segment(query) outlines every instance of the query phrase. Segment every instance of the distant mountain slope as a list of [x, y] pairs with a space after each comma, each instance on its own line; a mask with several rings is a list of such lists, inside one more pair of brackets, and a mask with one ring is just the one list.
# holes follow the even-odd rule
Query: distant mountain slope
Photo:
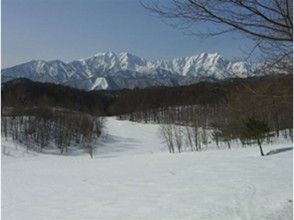
[[3, 69], [1, 74], [2, 82], [21, 77], [41, 82], [51, 82], [66, 85], [77, 88], [87, 90], [115, 89], [156, 86], [161, 85], [168, 86], [185, 85], [202, 81], [215, 81], [229, 78], [253, 76], [250, 65], [244, 62], [233, 62], [226, 59], [216, 53], [213, 54], [203, 53], [199, 55], [163, 61], [149, 61], [128, 53], [124, 53], [116, 54], [112, 52], [105, 53], [98, 53], [91, 57], [66, 63], [59, 60], [49, 61], [35, 60], [9, 68]]

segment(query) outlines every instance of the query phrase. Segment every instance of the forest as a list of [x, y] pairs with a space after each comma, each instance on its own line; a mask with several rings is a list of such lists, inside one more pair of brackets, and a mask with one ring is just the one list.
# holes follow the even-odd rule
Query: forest
[[153, 87], [142, 89], [137, 88], [112, 91], [92, 91], [88, 92], [50, 83], [33, 82], [27, 79], [16, 79], [2, 84], [1, 90], [2, 100], [2, 136], [9, 136], [23, 143], [29, 148], [40, 151], [52, 142], [59, 148], [61, 153], [66, 152], [69, 146], [81, 143], [84, 149], [92, 155], [94, 142], [101, 134], [103, 127], [103, 116], [116, 116], [123, 119], [148, 123], [161, 123], [161, 132], [170, 152], [181, 152], [184, 144], [189, 145], [192, 151], [201, 151], [203, 145], [207, 144], [208, 140], [213, 140], [218, 147], [222, 141], [229, 149], [232, 141], [240, 141], [244, 146], [254, 143], [258, 144], [262, 156], [262, 141], [270, 141], [270, 137], [283, 135], [286, 139], [292, 139], [292, 133], [293, 75], [282, 75], [232, 79], [219, 82], [201, 82], [193, 85], [174, 87]]

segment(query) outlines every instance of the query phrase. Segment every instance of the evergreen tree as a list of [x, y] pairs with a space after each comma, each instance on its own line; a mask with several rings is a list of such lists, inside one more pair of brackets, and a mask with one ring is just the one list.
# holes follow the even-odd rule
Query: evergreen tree
[[255, 118], [251, 117], [252, 118], [248, 118], [248, 120], [244, 121], [244, 126], [243, 130], [241, 134], [241, 140], [256, 140], [258, 144], [260, 150], [261, 156], [264, 156], [264, 153], [262, 147], [262, 141], [266, 138], [268, 133], [270, 130], [267, 124], [264, 122]]

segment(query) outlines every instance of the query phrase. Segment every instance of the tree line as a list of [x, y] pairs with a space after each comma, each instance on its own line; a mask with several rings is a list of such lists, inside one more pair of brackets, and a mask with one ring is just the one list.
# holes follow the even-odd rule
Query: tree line
[[[160, 86], [141, 89], [137, 88], [133, 89], [89, 91], [89, 92], [57, 84], [36, 82], [26, 79], [16, 79], [2, 84], [1, 91], [2, 100], [1, 107], [27, 106], [25, 107], [38, 106], [43, 106], [60, 107], [99, 116], [123, 115], [129, 113], [174, 106], [204, 105], [224, 102], [230, 95], [238, 93], [242, 90], [242, 95], [245, 97], [252, 94], [252, 89], [257, 97], [264, 96], [274, 96], [279, 97], [292, 95], [292, 75], [288, 74], [284, 75], [274, 75], [259, 77], [254, 77], [243, 79], [238, 78], [225, 80], [220, 82], [201, 82], [192, 85], [172, 87]], [[267, 90], [255, 91], [259, 87]]]
[[[184, 143], [193, 150], [199, 151], [211, 141], [215, 142], [218, 147], [220, 143], [225, 143], [230, 150], [231, 143], [237, 141], [244, 146], [255, 143], [259, 146], [261, 155], [264, 155], [262, 148], [262, 141], [270, 141], [272, 136], [293, 140], [293, 135], [292, 131], [293, 125], [293, 108], [292, 110], [293, 97], [292, 93], [293, 89], [291, 75], [275, 76], [276, 77], [246, 80], [239, 84], [234, 84], [234, 87], [231, 86], [227, 93], [216, 102], [209, 99], [202, 103], [191, 105], [182, 105], [168, 106], [137, 111], [121, 116], [121, 118], [137, 121], [160, 123], [162, 135], [169, 149], [172, 154], [176, 150], [181, 153]], [[255, 88], [253, 92], [247, 88]]]
[[18, 108], [8, 109], [3, 109], [1, 120], [2, 137], [6, 139], [10, 137], [14, 140], [19, 142], [26, 146], [27, 151], [32, 150], [41, 152], [46, 148], [51, 148], [55, 146], [59, 149], [61, 154], [67, 153], [70, 146], [76, 146], [89, 153], [90, 156], [93, 157], [95, 146], [95, 141], [101, 134], [103, 126], [103, 120], [100, 118], [94, 117], [88, 114], [70, 111], [69, 110], [44, 107], [35, 107], [37, 108], [23, 109]]
[[[202, 82], [194, 85], [174, 87], [153, 87], [142, 89], [126, 89], [118, 91], [97, 91], [87, 92], [60, 85], [48, 83], [42, 83], [21, 80], [17, 82], [13, 81], [3, 84], [1, 91], [2, 95], [2, 115], [17, 114], [22, 117], [28, 117], [31, 113], [30, 121], [38, 121], [40, 127], [54, 127], [59, 132], [65, 132], [60, 136], [64, 136], [63, 143], [57, 143], [60, 149], [64, 149], [67, 136], [74, 138], [76, 133], [82, 133], [71, 127], [90, 132], [87, 127], [95, 127], [91, 122], [99, 116], [118, 116], [122, 119], [126, 119], [134, 121], [153, 122], [172, 126], [163, 128], [163, 136], [167, 137], [172, 136], [174, 141], [170, 147], [170, 152], [177, 148], [180, 153], [183, 143], [190, 143], [191, 150], [200, 151], [207, 143], [207, 133], [217, 145], [221, 142], [225, 143], [229, 149], [232, 141], [239, 140], [244, 144], [250, 143], [253, 136], [251, 130], [257, 129], [263, 130], [258, 137], [253, 138], [260, 143], [265, 133], [275, 132], [275, 136], [279, 136], [282, 130], [287, 130], [286, 138], [292, 138], [292, 114], [293, 92], [292, 75], [275, 75], [242, 79], [230, 79], [225, 81], [213, 83], [209, 82]], [[34, 113], [36, 109], [62, 109], [76, 114], [63, 114], [59, 111], [51, 111], [50, 120], [46, 120], [38, 113]], [[39, 146], [43, 146], [41, 139], [49, 134], [39, 134], [35, 139]], [[187, 126], [179, 132], [172, 124]], [[84, 134], [82, 140], [86, 141], [88, 135]], [[72, 123], [84, 120], [84, 124]], [[187, 138], [184, 142], [179, 140], [183, 137]], [[60, 131], [62, 127], [69, 128]], [[69, 136], [67, 131], [73, 131]], [[55, 136], [53, 140], [59, 140]]]

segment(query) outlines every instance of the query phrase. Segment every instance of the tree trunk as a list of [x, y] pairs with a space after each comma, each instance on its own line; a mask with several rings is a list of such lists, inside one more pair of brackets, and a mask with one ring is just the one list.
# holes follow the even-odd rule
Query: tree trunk
[[230, 141], [227, 141], [228, 150], [229, 149], [231, 149]]
[[261, 156], [264, 156], [263, 150], [261, 145], [261, 141], [259, 139], [257, 140], [258, 144], [260, 150]]

